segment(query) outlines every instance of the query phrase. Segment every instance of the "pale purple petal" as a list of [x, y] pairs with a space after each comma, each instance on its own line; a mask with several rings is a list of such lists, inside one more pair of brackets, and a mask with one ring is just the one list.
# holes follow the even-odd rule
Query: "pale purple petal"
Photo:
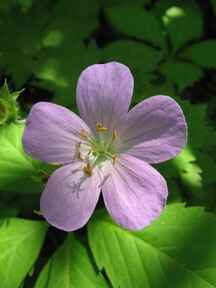
[[133, 77], [128, 67], [122, 64], [115, 62], [111, 62], [106, 64], [97, 64], [89, 67], [83, 71], [79, 79], [77, 87], [77, 103], [81, 116], [94, 132], [96, 123], [100, 123], [102, 124], [111, 130], [118, 124], [120, 118], [128, 111], [133, 91]]
[[185, 145], [187, 140], [187, 127], [183, 113], [179, 105], [171, 98], [167, 96], [155, 96], [143, 101], [130, 110], [128, 114], [127, 119], [122, 125], [121, 130], [119, 132], [122, 144], [120, 150], [145, 161], [148, 163], [159, 163], [170, 159], [177, 155]]
[[23, 140], [24, 150], [34, 158], [47, 162], [56, 162], [62, 164], [71, 163], [76, 156], [77, 145], [80, 140], [80, 132], [82, 129], [88, 132], [90, 130], [85, 123], [75, 114], [66, 108], [55, 104], [44, 102], [40, 102], [34, 105], [27, 119], [26, 127], [24, 133]]
[[111, 167], [103, 186], [102, 189], [103, 196], [106, 207], [110, 214], [117, 223], [130, 230], [139, 230], [150, 224], [155, 219], [158, 217], [163, 209], [166, 202], [168, 192], [165, 179], [151, 166], [143, 161], [129, 155], [122, 155], [120, 159], [118, 159], [115, 165]]
[[92, 176], [87, 176], [82, 169], [83, 164], [78, 162], [67, 165], [61, 168], [57, 169], [49, 179], [45, 189], [41, 197], [40, 205], [42, 214], [50, 224], [64, 231], [71, 231], [79, 229], [86, 224], [93, 212], [97, 203], [101, 189], [100, 184], [100, 177], [95, 170]]

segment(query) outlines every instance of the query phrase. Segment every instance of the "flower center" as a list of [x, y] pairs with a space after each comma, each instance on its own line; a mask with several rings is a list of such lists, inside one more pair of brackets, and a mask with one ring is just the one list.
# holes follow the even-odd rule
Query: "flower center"
[[91, 176], [94, 168], [96, 166], [102, 167], [106, 161], [110, 161], [114, 165], [116, 161], [117, 157], [116, 155], [117, 151], [116, 140], [118, 136], [116, 130], [113, 130], [111, 135], [107, 128], [100, 123], [96, 123], [96, 129], [97, 135], [93, 137], [93, 136], [88, 134], [87, 132], [82, 130], [80, 133], [80, 138], [81, 140], [78, 145], [77, 150], [77, 155], [80, 160], [84, 161], [85, 165], [83, 169], [86, 175]]

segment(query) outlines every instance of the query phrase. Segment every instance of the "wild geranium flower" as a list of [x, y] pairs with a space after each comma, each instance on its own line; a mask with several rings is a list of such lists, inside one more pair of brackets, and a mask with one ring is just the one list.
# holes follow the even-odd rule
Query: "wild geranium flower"
[[59, 105], [43, 102], [34, 105], [28, 117], [23, 139], [24, 150], [33, 157], [49, 163], [57, 163], [63, 166], [57, 169], [49, 179], [41, 197], [40, 206], [42, 214], [51, 225], [66, 231], [73, 231], [86, 224], [95, 209], [101, 190], [106, 208], [115, 221], [127, 229], [136, 230], [141, 229], [159, 216], [165, 204], [168, 192], [165, 179], [149, 164], [162, 162], [172, 158], [178, 154], [186, 142], [186, 123], [181, 109], [175, 101], [167, 96], [155, 96], [141, 102], [128, 112], [133, 90], [133, 78], [129, 69], [123, 64], [113, 62], [106, 64], [99, 64], [90, 66], [82, 72], [77, 85], [77, 103], [81, 118], [69, 110]]

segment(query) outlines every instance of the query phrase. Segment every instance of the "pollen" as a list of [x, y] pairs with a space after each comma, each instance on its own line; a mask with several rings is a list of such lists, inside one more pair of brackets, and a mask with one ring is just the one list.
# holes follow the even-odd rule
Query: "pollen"
[[92, 176], [92, 168], [88, 162], [86, 165], [86, 166], [83, 167], [83, 169], [84, 173], [88, 176]]
[[106, 129], [108, 128], [102, 125], [104, 124], [98, 123], [96, 125], [96, 132], [99, 132], [97, 133], [102, 132], [107, 132], [108, 129]]

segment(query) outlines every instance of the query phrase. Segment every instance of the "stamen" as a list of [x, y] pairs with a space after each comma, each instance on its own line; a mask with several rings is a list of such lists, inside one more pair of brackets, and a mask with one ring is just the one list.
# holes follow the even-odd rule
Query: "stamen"
[[113, 165], [115, 165], [117, 157], [115, 154], [113, 156], [112, 154], [112, 159]]
[[82, 153], [78, 152], [78, 156], [77, 154], [79, 160], [85, 161], [84, 160], [84, 159], [81, 154]]
[[81, 154], [80, 150], [81, 142], [79, 142], [78, 144], [77, 142], [76, 149], [76, 154], [78, 159], [80, 160], [84, 160]]
[[100, 133], [101, 132], [107, 132], [108, 129], [106, 129], [108, 128], [102, 125], [104, 124], [98, 123], [96, 125], [96, 132]]
[[116, 129], [114, 129], [112, 135], [112, 142], [113, 142], [117, 139], [118, 135]]
[[42, 212], [38, 210], [33, 210], [34, 213], [40, 216], [43, 216]]
[[86, 166], [83, 167], [83, 169], [84, 173], [88, 176], [92, 176], [92, 168], [88, 162], [86, 165]]
[[81, 129], [80, 134], [80, 138], [84, 140], [88, 139], [88, 134], [85, 130]]

